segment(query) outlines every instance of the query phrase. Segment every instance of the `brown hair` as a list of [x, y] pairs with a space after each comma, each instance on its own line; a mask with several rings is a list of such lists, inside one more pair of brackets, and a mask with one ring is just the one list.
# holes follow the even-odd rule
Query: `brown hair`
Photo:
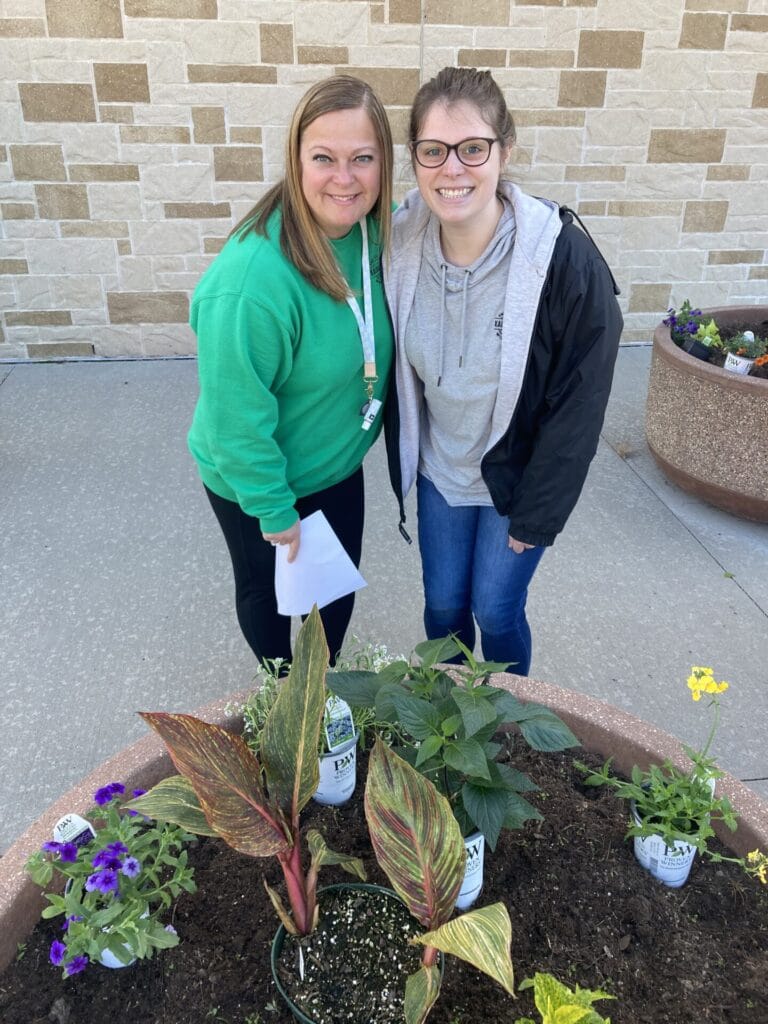
[[390, 241], [393, 168], [393, 150], [390, 126], [383, 106], [367, 83], [351, 76], [339, 75], [320, 81], [305, 93], [294, 112], [287, 137], [284, 176], [233, 229], [232, 236], [239, 233], [241, 242], [250, 229], [266, 237], [268, 219], [278, 207], [281, 211], [280, 245], [283, 252], [309, 282], [335, 299], [343, 301], [349, 293], [349, 288], [341, 274], [331, 248], [313, 216], [303, 191], [301, 178], [300, 147], [303, 134], [309, 125], [322, 115], [341, 110], [364, 109], [370, 118], [381, 155], [381, 176], [379, 197], [371, 210], [378, 223], [378, 236], [383, 252], [387, 252]]
[[419, 89], [412, 104], [409, 122], [408, 139], [411, 149], [418, 138], [421, 127], [434, 103], [441, 103], [448, 107], [460, 102], [470, 103], [475, 106], [497, 137], [503, 150], [508, 149], [514, 143], [516, 136], [513, 118], [506, 104], [502, 91], [489, 72], [465, 67], [446, 67]]

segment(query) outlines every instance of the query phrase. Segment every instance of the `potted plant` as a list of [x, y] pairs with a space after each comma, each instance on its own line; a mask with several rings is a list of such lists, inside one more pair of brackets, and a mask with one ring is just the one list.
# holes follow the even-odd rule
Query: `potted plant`
[[[678, 311], [673, 307], [667, 310], [668, 316], [663, 320], [663, 324], [669, 327], [672, 340], [692, 356], [705, 361], [709, 361], [711, 353], [711, 346], [714, 342], [714, 333], [711, 329], [699, 332], [705, 320], [701, 310], [691, 308], [690, 301], [686, 298]], [[714, 320], [709, 322], [714, 326]]]
[[748, 330], [739, 333], [725, 341], [722, 346], [726, 354], [724, 368], [733, 372], [743, 374], [750, 374], [757, 358], [765, 355], [768, 343], [765, 339], [755, 336], [754, 332]]
[[[575, 990], [570, 989], [547, 972], [537, 972], [533, 978], [526, 978], [519, 986], [520, 992], [531, 987], [534, 991], [534, 1003], [541, 1017], [541, 1024], [610, 1024], [610, 1018], [604, 1018], [592, 1009], [593, 1003], [600, 1000], [617, 998], [600, 990], [584, 989], [577, 985]], [[537, 1024], [534, 1020], [526, 1017], [517, 1019], [514, 1024]]]
[[[47, 842], [27, 860], [26, 870], [36, 884], [46, 888], [54, 878], [65, 883], [63, 895], [60, 888], [44, 893], [49, 905], [41, 912], [44, 918], [63, 916], [62, 937], [51, 944], [49, 959], [67, 978], [82, 971], [93, 961], [109, 967], [120, 967], [153, 955], [155, 950], [173, 947], [180, 941], [172, 925], [163, 926], [159, 917], [182, 892], [195, 892], [193, 872], [187, 865], [186, 841], [195, 838], [173, 824], [152, 825], [134, 811], [125, 808], [123, 783], [113, 782], [98, 789], [94, 795], [95, 808], [88, 820], [72, 813], [59, 821], [54, 833], [58, 838]], [[134, 798], [144, 791], [134, 790]]]

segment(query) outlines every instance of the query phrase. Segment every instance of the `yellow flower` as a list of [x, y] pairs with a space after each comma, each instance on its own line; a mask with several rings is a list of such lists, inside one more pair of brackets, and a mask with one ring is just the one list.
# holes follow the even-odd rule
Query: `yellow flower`
[[702, 693], [710, 693], [717, 694], [723, 692], [728, 689], [729, 685], [727, 682], [723, 681], [719, 683], [714, 680], [712, 667], [692, 666], [691, 673], [687, 681], [688, 688], [692, 691], [692, 699], [699, 702]]
[[757, 877], [762, 884], [768, 884], [768, 857], [757, 849], [747, 854], [747, 861], [751, 866], [748, 870]]

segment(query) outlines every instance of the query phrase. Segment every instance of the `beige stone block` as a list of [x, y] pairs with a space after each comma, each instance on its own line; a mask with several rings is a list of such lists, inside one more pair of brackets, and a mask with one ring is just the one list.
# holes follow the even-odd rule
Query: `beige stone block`
[[[142, 190], [145, 201], [173, 202], [182, 200], [186, 202], [210, 201], [212, 197], [212, 169], [209, 163], [187, 163], [178, 165], [170, 164], [158, 164], [144, 169], [142, 173]], [[158, 209], [157, 218], [162, 217], [162, 210]]]
[[349, 45], [365, 44], [369, 37], [368, 3], [330, 2], [319, 0], [312, 0], [312, 3], [298, 3], [295, 8], [294, 32], [296, 45]]
[[261, 144], [263, 140], [261, 127], [255, 126], [236, 126], [230, 128], [230, 142], [234, 143], [257, 144]]
[[651, 284], [632, 284], [631, 289], [629, 308], [629, 313], [641, 313], [648, 312], [659, 313], [668, 309], [670, 303], [671, 283], [653, 283]]
[[46, 35], [46, 24], [42, 19], [30, 18], [0, 18], [0, 37], [15, 38], [41, 37]]
[[299, 64], [316, 64], [331, 65], [348, 64], [350, 59], [348, 48], [343, 46], [313, 46], [303, 45], [298, 47], [297, 58]]
[[621, 166], [603, 165], [572, 165], [565, 168], [565, 180], [579, 182], [617, 182], [624, 181], [626, 176], [626, 168]]
[[152, 326], [142, 326], [140, 329], [143, 353], [148, 356], [170, 356], [195, 354], [196, 348], [196, 339], [194, 333], [186, 323], [177, 327], [169, 327], [159, 328]]
[[610, 68], [640, 68], [642, 62], [644, 35], [642, 31], [584, 30], [580, 32], [577, 62], [577, 67]]
[[107, 292], [107, 299], [109, 322], [115, 324], [140, 323], [187, 323], [189, 310], [189, 300], [185, 292], [164, 292], [147, 291], [145, 292]]
[[390, 105], [409, 106], [419, 86], [419, 68], [357, 67], [351, 67], [347, 69], [338, 69], [340, 73], [344, 71], [367, 82], [374, 90], [383, 104]]
[[60, 225], [61, 237], [124, 237], [129, 235], [128, 223], [124, 221], [102, 221], [85, 220], [81, 221], [63, 221]]
[[203, 240], [204, 250], [205, 254], [217, 254], [222, 250], [227, 241], [227, 237], [204, 236]]
[[255, 65], [228, 64], [187, 64], [187, 70], [189, 83], [232, 83], [273, 84], [277, 82], [277, 71], [275, 67]]
[[691, 200], [686, 203], [682, 232], [720, 232], [724, 231], [729, 205], [727, 201], [703, 201]]
[[141, 190], [138, 184], [130, 183], [94, 183], [89, 186], [89, 197], [92, 219], [97, 220], [105, 220], [124, 219], [128, 221], [143, 219], [144, 213]]
[[97, 100], [102, 103], [150, 103], [150, 97], [147, 65], [142, 63], [94, 63], [93, 67], [96, 89]]
[[609, 202], [608, 215], [627, 218], [635, 217], [679, 216], [682, 212], [682, 206], [679, 202], [667, 201], [631, 201], [621, 200]]
[[427, 24], [489, 25], [507, 26], [509, 22], [509, 5], [506, 0], [424, 0], [424, 19]]
[[174, 256], [200, 250], [200, 232], [198, 224], [164, 220], [165, 221], [141, 222], [132, 225], [131, 235], [133, 252], [137, 255]]
[[131, 124], [134, 120], [134, 112], [132, 107], [128, 105], [104, 105], [99, 107], [99, 120], [103, 122], [108, 122], [122, 124]]
[[744, 181], [749, 180], [750, 174], [750, 168], [748, 165], [726, 164], [716, 164], [707, 168], [707, 180], [714, 181]]
[[[114, 242], [110, 239], [90, 238], [70, 238], [61, 239], [29, 239], [26, 244], [30, 272], [36, 275], [100, 275], [114, 273], [116, 268], [116, 258]], [[71, 303], [56, 303], [73, 307]]]
[[260, 41], [260, 51], [261, 61], [269, 64], [293, 63], [294, 59], [293, 44], [293, 29], [292, 24], [281, 24], [261, 23], [259, 27]]
[[19, 203], [9, 202], [0, 204], [0, 219], [7, 220], [27, 220], [35, 218], [36, 213], [34, 204], [28, 203]]
[[82, 0], [45, 0], [45, 9], [49, 36], [70, 37], [79, 39], [92, 38], [123, 38], [123, 27], [120, 0], [99, 0], [85, 4]]
[[583, 110], [554, 109], [525, 110], [515, 114], [515, 122], [518, 129], [546, 127], [583, 127], [585, 123], [585, 115]]
[[123, 144], [187, 144], [191, 141], [189, 128], [172, 125], [120, 125], [120, 139]]
[[218, 181], [263, 181], [263, 151], [260, 147], [250, 146], [214, 146], [214, 178]]
[[708, 263], [716, 265], [733, 264], [762, 264], [764, 257], [764, 250], [713, 250], [708, 253]]
[[55, 342], [43, 342], [28, 344], [29, 359], [57, 359], [69, 357], [88, 357], [94, 354], [93, 344], [86, 342], [73, 340], [63, 341]]
[[685, 8], [689, 11], [702, 11], [739, 12], [744, 12], [748, 10], [751, 0], [685, 0]]
[[761, 267], [751, 267], [749, 271], [749, 280], [768, 280], [768, 266], [763, 266]]
[[16, 275], [29, 273], [28, 262], [26, 259], [0, 258], [0, 275]]
[[144, 355], [141, 343], [140, 328], [136, 325], [117, 326], [107, 325], [101, 325], [94, 337], [94, 355], [102, 357], [129, 356], [140, 356]]
[[216, 19], [218, 15], [217, 0], [124, 0], [126, 17], [142, 18], [195, 19]]
[[421, 20], [421, 0], [389, 0], [388, 9], [388, 20], [390, 23], [397, 22], [412, 24], [419, 24]]
[[764, 73], [758, 73], [756, 76], [755, 86], [751, 104], [753, 108], [763, 108], [768, 107], [768, 72]]
[[369, 3], [369, 15], [371, 24], [382, 24], [384, 21], [385, 7], [384, 3], [373, 3]]
[[132, 253], [132, 246], [129, 238], [121, 238], [117, 240], [117, 251], [119, 257], [130, 256]]
[[457, 62], [458, 66], [481, 68], [503, 67], [506, 66], [506, 50], [502, 49], [460, 49], [458, 53], [458, 58]]
[[580, 216], [605, 216], [607, 204], [602, 201], [582, 201], [578, 203], [577, 212]]
[[221, 143], [226, 142], [226, 133], [224, 108], [217, 106], [196, 106], [192, 108], [193, 134], [195, 143]]
[[731, 27], [732, 31], [741, 31], [759, 33], [768, 33], [768, 14], [734, 14], [731, 19]]
[[683, 16], [682, 28], [678, 46], [684, 49], [717, 50], [724, 50], [728, 25], [728, 16], [724, 14], [708, 14], [686, 13]]
[[7, 312], [5, 316], [7, 326], [13, 326], [72, 325], [72, 316], [70, 310], [29, 310], [23, 311]]
[[85, 182], [96, 181], [108, 182], [131, 181], [139, 181], [139, 167], [135, 164], [69, 164], [69, 176], [71, 181]]
[[91, 85], [59, 83], [52, 84], [20, 83], [18, 87], [24, 120], [30, 122], [72, 122], [95, 121], [96, 115]]
[[14, 176], [17, 180], [56, 181], [66, 181], [66, 175], [61, 145], [10, 145], [10, 153]]
[[85, 185], [48, 185], [38, 184], [35, 189], [38, 205], [39, 216], [44, 219], [62, 220], [67, 219], [88, 219], [90, 214], [87, 192]]
[[722, 160], [727, 132], [723, 129], [651, 129], [647, 158], [649, 163], [716, 163]]
[[165, 218], [182, 219], [230, 218], [231, 214], [231, 208], [229, 202], [211, 203], [200, 202], [202, 203], [164, 203]]
[[534, 160], [534, 166], [539, 163], [549, 163], [561, 165], [567, 163], [574, 163], [580, 158], [582, 149], [582, 131], [570, 128], [546, 128], [538, 130]]
[[605, 99], [606, 80], [607, 71], [567, 71], [563, 70], [560, 76], [560, 85], [558, 97], [558, 106], [565, 107], [602, 107]]
[[510, 49], [508, 53], [508, 66], [513, 67], [561, 68], [572, 68], [575, 60], [575, 51], [568, 49], [547, 49], [543, 50], [537, 49]]
[[596, 7], [598, 4], [598, 0], [564, 0], [564, 7]]

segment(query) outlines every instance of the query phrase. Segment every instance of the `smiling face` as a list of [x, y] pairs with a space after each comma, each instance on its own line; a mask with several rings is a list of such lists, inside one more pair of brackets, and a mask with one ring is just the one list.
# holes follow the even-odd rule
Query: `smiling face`
[[[443, 227], [471, 227], [482, 233], [488, 225], [494, 226], [500, 213], [496, 195], [500, 173], [510, 152], [502, 150], [497, 140], [492, 146], [488, 161], [480, 166], [465, 166], [459, 160], [455, 151], [450, 152], [445, 163], [438, 168], [424, 168], [414, 161], [417, 184], [426, 203], [439, 219]], [[428, 110], [419, 128], [418, 140], [437, 140], [451, 145], [473, 138], [492, 138], [496, 133], [473, 103], [462, 101], [449, 105], [437, 100]]]
[[374, 127], [367, 112], [362, 107], [336, 111], [321, 115], [308, 125], [302, 136], [299, 151], [302, 191], [313, 216], [327, 238], [340, 238], [347, 234], [354, 224], [371, 211], [379, 196], [381, 176], [381, 155]]

